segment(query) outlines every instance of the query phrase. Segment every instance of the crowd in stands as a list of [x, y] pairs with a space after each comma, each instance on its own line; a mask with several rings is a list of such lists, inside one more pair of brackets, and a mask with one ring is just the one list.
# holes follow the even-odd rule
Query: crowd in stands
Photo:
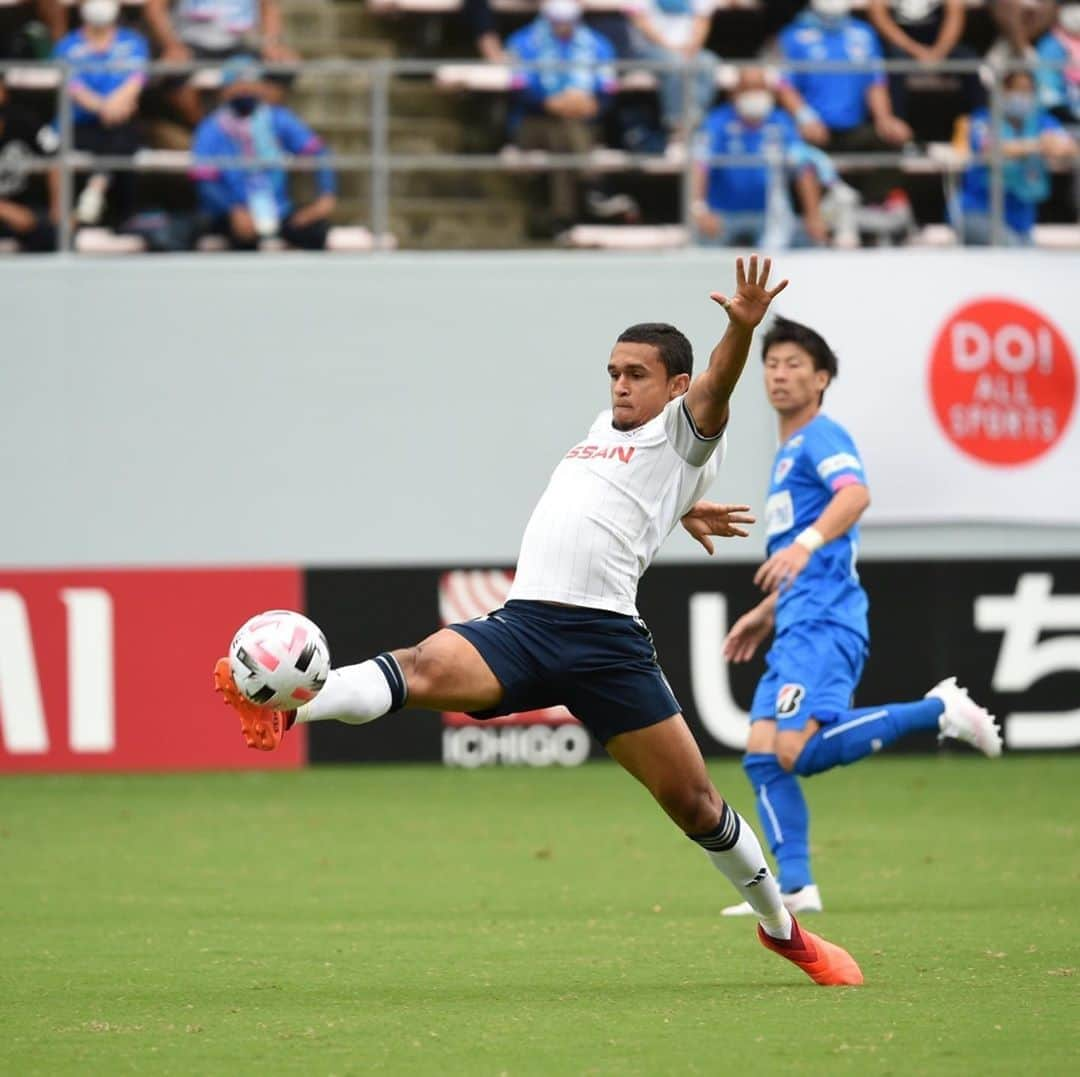
[[[534, 207], [534, 234], [553, 238], [581, 220], [632, 222], [642, 219], [640, 201], [619, 188], [618, 173], [592, 163], [602, 146], [656, 157], [676, 180], [688, 163], [692, 174], [691, 234], [697, 243], [784, 246], [856, 246], [870, 213], [888, 241], [901, 242], [915, 230], [907, 160], [924, 159], [927, 142], [948, 141], [968, 164], [940, 181], [945, 218], [964, 243], [1027, 244], [1048, 202], [1075, 222], [1078, 205], [1077, 135], [1080, 131], [1080, 2], [989, 0], [978, 9], [979, 33], [966, 0], [777, 0], [761, 5], [761, 33], [751, 49], [728, 41], [716, 0], [626, 0], [621, 13], [588, 11], [588, 0], [540, 0], [533, 14], [502, 13], [487, 0], [464, 0], [458, 18], [481, 62], [510, 71], [504, 140], [524, 153], [571, 154], [576, 164], [547, 172]], [[119, 0], [0, 0], [0, 62], [55, 58], [68, 63], [72, 145], [106, 161], [78, 176], [71, 214], [73, 226], [135, 227], [146, 216], [128, 160], [146, 144], [191, 152], [191, 204], [179, 246], [214, 233], [235, 249], [252, 249], [267, 238], [305, 249], [323, 249], [337, 205], [337, 178], [326, 162], [314, 168], [315, 194], [297, 206], [285, 157], [328, 157], [325, 142], [287, 104], [299, 55], [286, 41], [279, 0], [141, 0], [125, 10]], [[62, 207], [57, 170], [47, 163], [61, 143], [55, 93], [47, 116], [38, 98], [29, 105], [0, 77], [0, 237], [26, 251], [54, 250]], [[150, 60], [220, 65], [212, 96], [188, 74], [147, 76]], [[991, 222], [994, 186], [981, 154], [1000, 153], [1004, 221]], [[624, 78], [628, 61], [639, 61], [654, 77], [649, 91]], [[168, 121], [148, 143], [148, 114]], [[909, 61], [904, 71], [883, 70], [884, 60]], [[988, 88], [1000, 87], [999, 107], [993, 107]], [[940, 68], [954, 60], [967, 63], [961, 71]]]

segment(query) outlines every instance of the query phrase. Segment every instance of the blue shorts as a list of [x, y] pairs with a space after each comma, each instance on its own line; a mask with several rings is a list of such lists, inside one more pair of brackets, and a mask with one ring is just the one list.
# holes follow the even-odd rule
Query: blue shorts
[[602, 745], [618, 734], [653, 725], [682, 711], [660, 667], [650, 632], [640, 619], [607, 611], [514, 599], [485, 617], [447, 626], [470, 642], [479, 652], [505, 690], [499, 706], [470, 715], [481, 720], [558, 705], [565, 705]]
[[776, 638], [766, 656], [767, 669], [756, 689], [751, 708], [751, 721], [776, 718], [780, 730], [802, 730], [811, 718], [823, 723], [830, 722], [849, 709], [868, 654], [868, 642], [858, 633], [832, 622], [800, 622], [783, 630]]

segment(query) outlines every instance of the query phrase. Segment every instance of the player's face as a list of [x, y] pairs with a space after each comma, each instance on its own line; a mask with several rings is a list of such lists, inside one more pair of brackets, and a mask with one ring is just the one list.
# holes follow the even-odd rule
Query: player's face
[[804, 348], [789, 342], [779, 342], [771, 347], [766, 354], [764, 363], [765, 385], [770, 404], [781, 414], [796, 414], [804, 410], [816, 409], [822, 393], [827, 386], [829, 378], [827, 371], [815, 369], [813, 359]]
[[659, 415], [670, 400], [686, 391], [690, 379], [685, 374], [670, 377], [656, 347], [652, 344], [620, 342], [614, 346], [608, 365], [613, 415], [612, 424], [618, 430], [635, 429]]

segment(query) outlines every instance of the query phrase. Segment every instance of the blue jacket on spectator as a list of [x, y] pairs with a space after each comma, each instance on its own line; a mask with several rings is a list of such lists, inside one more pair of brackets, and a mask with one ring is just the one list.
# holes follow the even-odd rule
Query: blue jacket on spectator
[[[882, 48], [876, 32], [867, 24], [850, 16], [834, 23], [822, 19], [813, 12], [804, 12], [782, 31], [779, 38], [780, 50], [785, 59], [795, 61], [868, 61], [882, 59]], [[866, 97], [867, 91], [872, 85], [885, 83], [885, 74], [879, 70], [864, 70], [856, 72], [792, 72], [783, 74], [785, 81], [795, 88], [830, 130], [844, 131], [862, 125], [870, 116]]]
[[[1024, 158], [1014, 158], [1003, 162], [1004, 214], [1007, 225], [1021, 237], [1028, 237], [1037, 219], [1038, 206], [1050, 193], [1048, 170], [1041, 154], [1036, 153]], [[990, 213], [990, 173], [987, 165], [976, 164], [965, 170], [960, 196], [960, 206], [964, 212], [982, 216]], [[1036, 108], [1018, 129], [1004, 121], [999, 135], [1002, 142], [1033, 139], [1048, 131], [1062, 131], [1063, 127], [1055, 118]], [[973, 153], [986, 153], [993, 127], [989, 110], [983, 109], [972, 114], [969, 143]]]
[[[1080, 81], [1069, 80], [1065, 68], [1040, 65], [1035, 70], [1036, 81], [1040, 104], [1047, 109], [1065, 108], [1080, 123]], [[1056, 33], [1050, 32], [1043, 36], [1035, 45], [1036, 52], [1041, 59], [1057, 64], [1070, 64], [1074, 60], [1067, 46]]]
[[[703, 147], [709, 155], [758, 155], [772, 149], [778, 151], [786, 168], [801, 163], [792, 159], [802, 156], [797, 152], [805, 147], [790, 116], [777, 106], [762, 123], [751, 124], [740, 117], [733, 104], [725, 104], [711, 111], [704, 124], [705, 143]], [[716, 166], [709, 169], [706, 197], [710, 209], [723, 213], [765, 213], [769, 187], [769, 167], [763, 162], [759, 164]], [[814, 167], [809, 160], [802, 160], [802, 167]]]
[[[602, 35], [580, 22], [575, 27], [571, 36], [565, 39], [556, 36], [547, 18], [541, 16], [512, 35], [507, 41], [507, 50], [522, 61], [562, 60], [580, 62], [581, 66], [560, 70], [552, 69], [515, 72], [514, 87], [517, 91], [517, 107], [510, 126], [515, 128], [523, 115], [543, 113], [543, 101], [572, 87], [593, 94], [603, 103], [616, 87], [614, 69], [609, 66], [616, 57], [614, 46]], [[590, 64], [603, 64], [599, 68], [587, 66]]]
[[[287, 173], [280, 165], [285, 155], [326, 156], [328, 152], [322, 140], [293, 113], [285, 107], [261, 104], [248, 116], [239, 116], [225, 104], [203, 120], [195, 131], [192, 148], [196, 163], [190, 174], [197, 182], [201, 208], [217, 218], [227, 216], [233, 207], [249, 205], [256, 189], [269, 189], [281, 219], [287, 218], [292, 212]], [[249, 170], [198, 164], [198, 158], [235, 157], [265, 161], [265, 169]], [[331, 167], [325, 166], [316, 172], [319, 194], [336, 194], [336, 177]]]
[[[79, 85], [100, 96], [108, 96], [134, 77], [145, 83], [146, 74], [143, 70], [92, 68], [85, 66], [91, 63], [125, 62], [141, 66], [149, 62], [149, 47], [146, 39], [136, 31], [120, 26], [115, 31], [109, 47], [96, 52], [87, 40], [83, 28], [73, 31], [64, 36], [54, 47], [54, 58], [69, 62], [74, 70], [70, 85]], [[96, 115], [72, 101], [74, 124], [98, 123], [100, 118]]]

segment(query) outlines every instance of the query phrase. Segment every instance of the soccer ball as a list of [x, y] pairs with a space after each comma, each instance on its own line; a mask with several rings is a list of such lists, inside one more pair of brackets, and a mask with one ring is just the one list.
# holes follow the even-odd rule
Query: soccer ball
[[327, 679], [330, 669], [330, 655], [325, 635], [311, 620], [301, 614], [286, 610], [271, 610], [253, 616], [236, 632], [229, 649], [231, 671], [237, 688], [251, 702], [269, 709], [292, 710], [315, 698]]

